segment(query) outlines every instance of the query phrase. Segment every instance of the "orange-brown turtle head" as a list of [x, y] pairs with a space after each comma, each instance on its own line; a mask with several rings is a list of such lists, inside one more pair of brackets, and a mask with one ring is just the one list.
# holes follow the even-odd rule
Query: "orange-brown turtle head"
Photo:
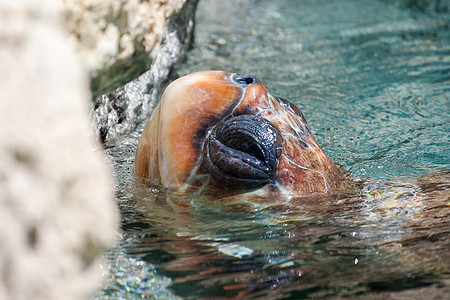
[[137, 148], [134, 173], [136, 177], [148, 184], [162, 186], [171, 190], [179, 190], [191, 185], [217, 189], [223, 189], [246, 192], [255, 191], [260, 195], [278, 195], [304, 196], [319, 193], [332, 192], [338, 190], [344, 178], [344, 171], [327, 157], [312, 135], [302, 114], [296, 106], [281, 98], [272, 96], [261, 82], [253, 76], [242, 76], [222, 71], [205, 71], [191, 74], [176, 80], [167, 87], [159, 104], [148, 121], [141, 137]]

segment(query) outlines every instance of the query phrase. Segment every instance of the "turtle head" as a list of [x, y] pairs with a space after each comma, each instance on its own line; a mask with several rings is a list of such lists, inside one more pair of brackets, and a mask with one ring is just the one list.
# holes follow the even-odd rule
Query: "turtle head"
[[147, 183], [173, 189], [179, 189], [187, 185], [198, 185], [246, 191], [259, 189], [263, 193], [280, 193], [300, 195], [328, 191], [334, 178], [327, 173], [334, 173], [334, 165], [320, 148], [308, 129], [303, 115], [296, 106], [281, 98], [272, 96], [264, 85], [255, 76], [242, 76], [222, 71], [205, 71], [191, 74], [178, 79], [168, 86], [144, 129], [137, 148], [134, 175]]

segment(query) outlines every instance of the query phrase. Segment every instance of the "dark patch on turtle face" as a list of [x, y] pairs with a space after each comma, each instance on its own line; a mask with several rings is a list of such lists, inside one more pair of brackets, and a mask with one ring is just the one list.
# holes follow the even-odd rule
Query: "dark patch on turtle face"
[[233, 108], [235, 107], [235, 101], [232, 101], [234, 102], [221, 113], [215, 115], [205, 119], [202, 123], [201, 125], [196, 132], [193, 143], [194, 149], [195, 147], [196, 154], [200, 155], [201, 151], [202, 151], [205, 139], [209, 131], [217, 124], [223, 120], [227, 118], [227, 116], [231, 116]]
[[[304, 138], [309, 136], [308, 130], [302, 130], [303, 137], [302, 135], [301, 135], [295, 130], [290, 126], [289, 125], [289, 129], [290, 129], [292, 134], [296, 137], [296, 139], [300, 145], [300, 146], [304, 148], [308, 148], [309, 146], [306, 140]], [[301, 129], [300, 127], [299, 129]]]
[[297, 142], [298, 140], [299, 145], [304, 148], [308, 148], [310, 146], [302, 139], [304, 138], [298, 137]]
[[298, 108], [297, 106], [283, 98], [277, 96], [273, 97], [286, 109], [291, 111], [293, 113], [300, 117], [305, 124], [307, 124], [307, 122], [303, 114]]
[[258, 188], [274, 180], [276, 173], [278, 162], [282, 152], [282, 147], [283, 139], [279, 131], [273, 124], [258, 116], [252, 115], [240, 115], [233, 117], [227, 118], [218, 123], [212, 130], [206, 141], [202, 156], [201, 171], [208, 173], [216, 184], [230, 188], [239, 189], [251, 189]]

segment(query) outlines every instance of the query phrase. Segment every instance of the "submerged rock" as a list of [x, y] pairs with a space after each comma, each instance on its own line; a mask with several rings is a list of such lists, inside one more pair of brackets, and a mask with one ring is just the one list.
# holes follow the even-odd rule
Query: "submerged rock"
[[0, 114], [0, 299], [83, 299], [99, 284], [100, 272], [97, 256], [104, 247], [111, 245], [117, 235], [118, 213], [114, 202], [111, 171], [106, 164], [106, 158], [89, 125], [89, 107], [91, 98], [88, 77], [63, 26], [61, 1], [53, 0], [36, 1], [32, 0], [20, 1], [0, 0], [0, 97], [2, 105]]
[[[191, 45], [193, 39], [194, 17], [198, 0], [180, 0], [176, 1], [149, 1], [155, 5], [166, 6], [164, 17], [165, 24], [161, 33], [154, 32], [151, 39], [146, 39], [146, 35], [136, 44], [134, 56], [138, 57], [137, 61], [130, 60], [127, 64], [134, 65], [140, 64], [139, 68], [148, 70], [142, 75], [114, 91], [96, 98], [92, 114], [97, 130], [103, 141], [112, 140], [117, 136], [131, 131], [148, 116], [159, 96], [175, 63], [183, 56]], [[153, 59], [150, 68], [146, 63], [139, 60], [138, 48], [144, 48], [145, 52], [151, 52]], [[119, 70], [111, 67], [113, 71], [123, 76]], [[146, 54], [145, 57], [149, 58], [151, 54]], [[130, 70], [129, 65], [126, 72]]]

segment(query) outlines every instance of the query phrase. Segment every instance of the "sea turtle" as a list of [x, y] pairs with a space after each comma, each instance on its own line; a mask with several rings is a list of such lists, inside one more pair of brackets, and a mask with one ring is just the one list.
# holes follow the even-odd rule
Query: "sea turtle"
[[177, 79], [167, 87], [160, 102], [149, 119], [141, 136], [136, 152], [134, 173], [137, 178], [147, 184], [178, 191], [194, 186], [209, 190], [233, 191], [235, 193], [252, 193], [259, 196], [306, 196], [316, 194], [337, 192], [348, 184], [347, 172], [328, 158], [311, 133], [303, 114], [295, 105], [280, 97], [272, 96], [262, 82], [253, 76], [243, 76], [223, 71], [204, 71], [191, 74]]

